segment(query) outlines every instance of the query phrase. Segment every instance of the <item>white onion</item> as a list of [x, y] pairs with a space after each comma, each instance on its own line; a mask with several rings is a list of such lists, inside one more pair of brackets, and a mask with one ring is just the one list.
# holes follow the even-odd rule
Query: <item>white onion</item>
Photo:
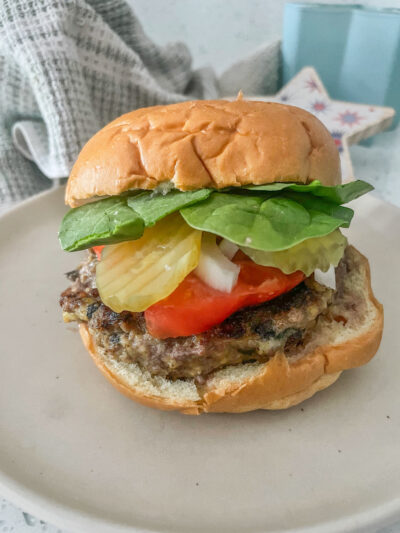
[[222, 253], [230, 260], [233, 258], [239, 249], [239, 246], [238, 246], [234, 243], [226, 239], [224, 239], [220, 242], [219, 247]]
[[317, 282], [336, 290], [335, 268], [332, 264], [326, 272], [322, 272], [321, 270], [317, 269], [314, 273], [314, 277]]
[[164, 181], [166, 182], [162, 182], [152, 191], [152, 195], [155, 195], [160, 194], [164, 196], [170, 192], [175, 188], [173, 183], [168, 181]]
[[240, 269], [240, 267], [229, 260], [222, 252], [216, 243], [216, 238], [214, 234], [203, 233], [200, 257], [198, 265], [194, 271], [195, 273], [203, 282], [212, 287], [223, 292], [231, 292], [237, 281]]

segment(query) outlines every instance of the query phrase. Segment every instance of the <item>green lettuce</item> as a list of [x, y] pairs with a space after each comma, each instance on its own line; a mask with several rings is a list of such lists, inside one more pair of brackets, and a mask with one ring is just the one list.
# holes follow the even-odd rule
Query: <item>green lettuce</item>
[[120, 242], [137, 239], [141, 237], [145, 228], [153, 225], [160, 219], [178, 210], [183, 207], [200, 201], [208, 197], [211, 193], [211, 189], [203, 189], [189, 192], [173, 191], [165, 195], [148, 191], [129, 196], [125, 195], [107, 198], [72, 209], [64, 216], [59, 233], [59, 238], [62, 248], [67, 251], [76, 251], [103, 244], [114, 244]]
[[373, 191], [373, 186], [361, 180], [358, 180], [341, 185], [331, 186], [323, 186], [317, 179], [312, 182], [304, 185], [291, 183], [278, 183], [259, 185], [244, 186], [243, 188], [252, 191], [261, 192], [259, 191], [272, 192], [276, 192], [288, 189], [292, 191], [308, 193], [314, 196], [320, 197], [339, 205], [349, 202], [368, 192]]
[[75, 251], [103, 244], [111, 244], [140, 238], [145, 228], [151, 226], [164, 217], [179, 210], [189, 225], [224, 237], [242, 246], [267, 251], [277, 251], [286, 249], [309, 238], [324, 236], [340, 227], [348, 227], [353, 215], [353, 210], [340, 206], [373, 189], [369, 184], [360, 180], [342, 185], [326, 187], [316, 180], [306, 185], [287, 183], [231, 188], [221, 192], [210, 189], [183, 192], [174, 190], [166, 194], [144, 191], [104, 199], [70, 210], [63, 219], [59, 234], [60, 243], [64, 250]]
[[142, 218], [131, 208], [127, 204], [127, 198], [118, 196], [104, 199], [75, 208], [67, 212], [62, 221], [59, 233], [59, 238], [62, 248], [67, 251], [76, 251], [103, 244], [112, 244], [118, 242], [137, 239], [142, 236], [144, 229], [144, 223]]
[[138, 195], [128, 198], [127, 202], [129, 207], [135, 210], [142, 218], [146, 227], [153, 226], [157, 221], [174, 212], [184, 207], [196, 203], [209, 197], [211, 193], [211, 189], [200, 189], [200, 190], [181, 192], [183, 191], [172, 191], [166, 194], [154, 194], [154, 192], [146, 191]]
[[309, 238], [325, 236], [340, 227], [348, 227], [354, 212], [351, 209], [340, 207], [308, 194], [294, 193], [289, 194], [283, 193], [271, 197], [242, 195], [216, 192], [203, 202], [182, 209], [181, 213], [188, 224], [197, 229], [210, 232], [223, 237], [241, 246], [266, 251], [278, 251], [287, 249]]

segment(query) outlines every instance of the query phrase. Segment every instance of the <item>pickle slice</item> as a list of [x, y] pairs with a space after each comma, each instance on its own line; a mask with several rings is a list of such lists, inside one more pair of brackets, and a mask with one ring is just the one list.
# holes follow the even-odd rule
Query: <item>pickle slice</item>
[[101, 261], [97, 264], [96, 275], [96, 282], [102, 301], [115, 312], [125, 311], [140, 312], [171, 294], [186, 276], [197, 266], [199, 261], [202, 232], [194, 229], [187, 224], [179, 213], [175, 213], [161, 220], [152, 227], [146, 229], [140, 239], [107, 246], [103, 249]]

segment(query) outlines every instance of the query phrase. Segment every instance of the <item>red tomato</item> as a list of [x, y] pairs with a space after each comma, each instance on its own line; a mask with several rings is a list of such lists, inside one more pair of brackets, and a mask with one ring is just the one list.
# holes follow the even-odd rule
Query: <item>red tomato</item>
[[102, 250], [104, 247], [104, 245], [98, 245], [100, 246], [96, 246], [92, 247], [92, 249], [95, 253], [99, 262], [101, 259], [101, 254]]
[[268, 301], [290, 290], [301, 282], [306, 276], [300, 271], [287, 275], [278, 269], [257, 265], [243, 254], [238, 253], [234, 260], [241, 268], [237, 284], [230, 293], [221, 292], [205, 284], [193, 273], [189, 274], [171, 295], [148, 308], [145, 312], [147, 330], [153, 336], [159, 338], [186, 336], [203, 332], [220, 323], [237, 310], [244, 307], [255, 305]]

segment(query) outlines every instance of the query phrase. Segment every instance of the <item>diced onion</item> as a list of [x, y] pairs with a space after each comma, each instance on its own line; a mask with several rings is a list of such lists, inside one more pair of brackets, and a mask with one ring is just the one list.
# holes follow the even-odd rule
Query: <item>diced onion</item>
[[221, 251], [224, 255], [226, 257], [230, 260], [233, 258], [239, 249], [239, 246], [238, 246], [234, 243], [226, 239], [224, 239], [220, 242], [219, 247]]
[[216, 243], [216, 236], [208, 233], [203, 233], [199, 262], [194, 272], [203, 282], [217, 290], [228, 293], [232, 291], [233, 287], [236, 285], [240, 270], [239, 266], [233, 263], [224, 255], [219, 247]]
[[334, 266], [331, 265], [329, 269], [325, 272], [320, 271], [322, 270], [317, 269], [314, 273], [314, 277], [317, 282], [336, 290], [336, 285], [335, 270]]
[[161, 182], [153, 191], [154, 194], [160, 194], [164, 196], [170, 192], [175, 188], [173, 183], [169, 181], [164, 181], [166, 182]]

